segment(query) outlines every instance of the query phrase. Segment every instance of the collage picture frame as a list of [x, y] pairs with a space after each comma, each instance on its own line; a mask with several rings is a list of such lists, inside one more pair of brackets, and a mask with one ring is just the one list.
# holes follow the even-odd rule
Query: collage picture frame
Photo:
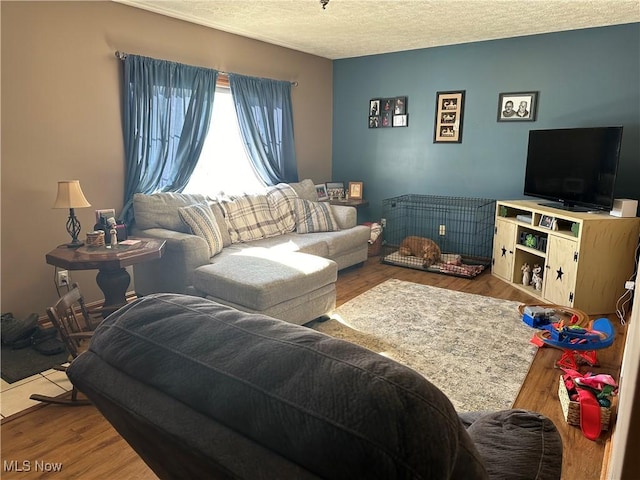
[[408, 115], [407, 102], [408, 98], [404, 95], [399, 97], [385, 98], [375, 98], [370, 100], [369, 105], [369, 113], [368, 120], [369, 128], [408, 127]]
[[462, 143], [462, 133], [464, 109], [464, 104], [465, 90], [459, 91], [442, 91], [436, 93], [436, 107], [434, 127], [434, 143]]

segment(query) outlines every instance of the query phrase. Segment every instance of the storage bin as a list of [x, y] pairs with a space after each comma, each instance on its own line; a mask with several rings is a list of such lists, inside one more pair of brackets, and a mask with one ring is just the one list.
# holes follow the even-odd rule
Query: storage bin
[[[558, 394], [564, 418], [569, 425], [580, 426], [580, 406], [579, 402], [573, 401], [570, 400], [564, 381], [562, 374], [559, 378], [559, 383]], [[606, 407], [601, 407], [601, 427], [603, 431], [607, 430], [609, 426], [611, 414], [611, 409]]]

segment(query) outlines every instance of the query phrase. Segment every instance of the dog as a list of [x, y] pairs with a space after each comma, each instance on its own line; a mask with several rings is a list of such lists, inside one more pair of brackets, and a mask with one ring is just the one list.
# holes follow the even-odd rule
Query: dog
[[415, 236], [409, 236], [404, 239], [400, 245], [399, 250], [399, 254], [403, 256], [415, 256], [423, 259], [423, 267], [427, 268], [440, 260], [441, 255], [441, 251], [438, 245], [432, 240], [427, 238]]

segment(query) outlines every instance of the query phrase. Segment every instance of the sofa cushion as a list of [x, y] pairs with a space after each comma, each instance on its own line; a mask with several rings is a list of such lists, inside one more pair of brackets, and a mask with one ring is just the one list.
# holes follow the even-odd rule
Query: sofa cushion
[[[562, 466], [562, 439], [553, 422], [539, 413], [514, 409], [478, 415], [467, 429], [486, 465], [490, 478], [504, 478], [507, 471], [509, 480], [541, 479], [560, 479]], [[465, 424], [465, 414], [460, 416]]]
[[222, 238], [224, 248], [232, 244], [227, 224], [225, 219], [225, 215], [224, 210], [217, 200], [209, 200], [209, 205], [213, 214], [220, 231]]
[[319, 202], [314, 202], [303, 199], [296, 199], [294, 202], [295, 206], [296, 230], [300, 234], [316, 232], [330, 232], [339, 230], [338, 224], [333, 215], [330, 204]]
[[318, 201], [317, 191], [316, 191], [314, 182], [310, 179], [305, 179], [301, 181], [289, 184], [296, 193], [298, 197], [304, 199], [315, 202]]
[[178, 208], [195, 204], [206, 202], [206, 196], [198, 194], [186, 194], [176, 193], [160, 192], [147, 195], [148, 194], [135, 193], [133, 199], [133, 204], [136, 228], [143, 230], [154, 228], [162, 228], [185, 233], [189, 233], [189, 229], [181, 219], [178, 213]]
[[[141, 383], [176, 400], [179, 410], [168, 410], [164, 422], [156, 427], [166, 429], [182, 420], [180, 409], [197, 412], [205, 418], [215, 421], [322, 478], [341, 479], [443, 478], [482, 479], [487, 476], [478, 453], [458, 418], [452, 404], [441, 391], [411, 369], [366, 349], [307, 328], [290, 324], [261, 315], [247, 314], [201, 298], [168, 294], [159, 294], [141, 298], [125, 306], [103, 321], [94, 334], [88, 354], [81, 355], [69, 368], [69, 375], [74, 383], [80, 378], [93, 385], [109, 383], [110, 379], [76, 375], [80, 365], [93, 362], [108, 363], [124, 384], [116, 393], [126, 390], [126, 382]], [[216, 449], [208, 454], [221, 459], [239, 452]], [[197, 425], [184, 442], [200, 434]], [[254, 478], [262, 478], [257, 470]]]
[[297, 252], [277, 251], [257, 247], [239, 248], [230, 247], [234, 253], [226, 252], [211, 263], [198, 268], [194, 271], [193, 286], [201, 292], [258, 311], [263, 311], [282, 302], [295, 298], [335, 282], [337, 278], [337, 264], [331, 260], [312, 255]]
[[280, 230], [276, 221], [273, 217], [271, 212], [270, 205], [265, 195], [252, 195], [248, 194], [246, 195], [231, 197], [228, 199], [223, 199], [219, 201], [225, 212], [225, 218], [232, 243], [243, 242], [279, 235], [281, 234]]
[[193, 234], [205, 239], [209, 247], [210, 257], [212, 257], [220, 252], [223, 247], [223, 242], [221, 232], [209, 204], [198, 204], [185, 207], [179, 207], [178, 211], [182, 220], [190, 229]]
[[289, 185], [281, 183], [277, 185], [268, 187], [266, 195], [272, 210], [272, 214], [282, 234], [295, 231], [295, 208], [294, 201], [297, 197], [296, 193]]

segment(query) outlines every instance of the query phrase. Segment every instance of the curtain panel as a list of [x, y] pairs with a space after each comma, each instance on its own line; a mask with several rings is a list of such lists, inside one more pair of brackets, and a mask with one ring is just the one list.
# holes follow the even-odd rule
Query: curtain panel
[[268, 185], [274, 185], [281, 182], [297, 182], [298, 178], [293, 129], [293, 119], [290, 82], [244, 76], [235, 74], [229, 74], [229, 82], [242, 136], [251, 162], [262, 181]]
[[184, 189], [199, 159], [210, 122], [218, 71], [129, 54], [124, 61], [124, 112], [123, 127], [125, 154], [125, 191], [123, 211], [121, 217], [129, 224], [133, 219], [132, 203], [134, 193], [179, 192]]

